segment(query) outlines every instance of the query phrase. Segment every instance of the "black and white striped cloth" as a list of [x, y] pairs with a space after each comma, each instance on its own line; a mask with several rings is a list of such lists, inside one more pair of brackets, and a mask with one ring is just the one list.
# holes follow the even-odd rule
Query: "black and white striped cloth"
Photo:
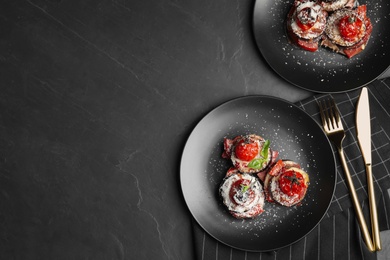
[[[344, 181], [344, 173], [338, 160], [339, 156], [335, 154], [338, 166], [338, 170], [336, 189], [331, 205], [324, 219], [305, 237], [293, 245], [275, 251], [262, 253], [254, 252], [248, 252], [231, 248], [211, 237], [194, 221], [194, 234], [196, 259], [201, 260], [256, 260], [287, 260], [291, 259], [324, 260], [334, 259], [349, 260], [367, 259], [378, 260], [390, 259], [390, 117], [390, 78], [383, 78], [370, 83], [367, 87], [369, 91], [371, 115], [372, 149], [374, 184], [376, 195], [383, 250], [377, 253], [372, 253], [368, 251], [361, 236], [349, 195], [348, 189]], [[334, 98], [339, 108], [347, 135], [344, 141], [344, 148], [350, 171], [367, 221], [369, 226], [369, 215], [365, 167], [356, 137], [355, 118], [355, 107], [361, 90], [355, 90], [347, 93], [317, 95], [296, 104], [319, 122], [320, 118], [317, 101], [330, 95]]]

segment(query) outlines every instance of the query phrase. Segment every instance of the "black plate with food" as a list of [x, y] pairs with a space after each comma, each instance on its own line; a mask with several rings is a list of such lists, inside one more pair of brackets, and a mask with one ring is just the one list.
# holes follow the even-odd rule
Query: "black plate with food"
[[[326, 213], [333, 196], [336, 178], [335, 158], [330, 143], [319, 124], [305, 112], [295, 105], [281, 99], [265, 96], [248, 96], [229, 101], [214, 109], [199, 122], [190, 135], [183, 152], [180, 169], [180, 181], [185, 200], [194, 218], [204, 230], [217, 240], [229, 246], [244, 250], [260, 252], [274, 250], [291, 244], [301, 239], [317, 225]], [[257, 134], [269, 140], [273, 149], [279, 151], [279, 157], [298, 162], [310, 176], [310, 183], [305, 197], [299, 206], [287, 207], [274, 203], [266, 203], [262, 214], [253, 219], [236, 219], [230, 214], [221, 200], [219, 192], [220, 185], [228, 169], [232, 166], [229, 160], [222, 158], [224, 139], [247, 134]]]
[[390, 2], [381, 0], [361, 1], [358, 4], [367, 6], [367, 17], [371, 20], [372, 26], [372, 32], [368, 43], [362, 52], [351, 58], [336, 53], [327, 48], [321, 47], [315, 52], [306, 51], [298, 47], [291, 43], [287, 35], [286, 28], [286, 20], [289, 12], [295, 0], [284, 1], [278, 0], [257, 0], [254, 7], [253, 20], [253, 30], [257, 45], [261, 53], [272, 69], [276, 71], [280, 76], [292, 84], [304, 89], [315, 92], [328, 93], [346, 92], [368, 84], [381, 75], [390, 65], [390, 23], [388, 23], [388, 18], [390, 11]]

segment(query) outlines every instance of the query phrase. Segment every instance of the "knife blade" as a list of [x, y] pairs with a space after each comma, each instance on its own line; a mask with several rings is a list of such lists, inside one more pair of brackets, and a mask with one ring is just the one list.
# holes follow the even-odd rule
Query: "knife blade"
[[368, 93], [367, 88], [363, 87], [357, 104], [356, 115], [356, 121], [357, 135], [362, 154], [366, 165], [369, 164], [370, 166], [372, 162], [371, 145], [371, 128], [370, 111]]
[[373, 241], [374, 246], [377, 251], [381, 251], [381, 244], [377, 212], [374, 187], [373, 185], [372, 164], [371, 137], [371, 125], [370, 112], [368, 91], [366, 87], [363, 87], [357, 104], [356, 115], [356, 122], [357, 136], [360, 147], [361, 152], [363, 157], [366, 169], [369, 202]]

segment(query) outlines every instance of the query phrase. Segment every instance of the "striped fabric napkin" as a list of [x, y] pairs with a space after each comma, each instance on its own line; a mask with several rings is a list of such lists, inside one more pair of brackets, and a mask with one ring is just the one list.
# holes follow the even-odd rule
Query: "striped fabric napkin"
[[[369, 91], [371, 115], [372, 149], [374, 184], [376, 195], [383, 250], [377, 253], [372, 253], [368, 251], [361, 236], [346, 184], [344, 180], [344, 173], [339, 161], [336, 149], [334, 149], [337, 166], [337, 178], [336, 189], [329, 210], [321, 222], [306, 236], [296, 243], [276, 251], [268, 252], [247, 252], [229, 247], [213, 238], [194, 221], [194, 235], [196, 259], [201, 260], [216, 260], [220, 259], [237, 260], [269, 260], [306, 259], [310, 260], [319, 259], [351, 259], [355, 260], [364, 259], [368, 260], [375, 259], [379, 260], [390, 259], [389, 245], [390, 237], [390, 130], [390, 78], [383, 78], [370, 83], [367, 87]], [[348, 164], [368, 226], [370, 226], [365, 167], [356, 136], [355, 119], [355, 108], [361, 90], [356, 90], [346, 93], [317, 95], [296, 104], [320, 123], [320, 116], [316, 100], [331, 96], [335, 99], [341, 113], [344, 127], [347, 135], [343, 143]]]

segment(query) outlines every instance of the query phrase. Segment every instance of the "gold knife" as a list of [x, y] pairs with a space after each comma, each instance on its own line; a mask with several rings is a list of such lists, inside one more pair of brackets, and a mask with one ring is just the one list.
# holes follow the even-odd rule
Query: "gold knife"
[[375, 195], [373, 182], [372, 169], [371, 139], [371, 128], [369, 100], [368, 91], [366, 87], [363, 87], [357, 104], [356, 115], [356, 123], [357, 135], [360, 147], [365, 164], [366, 167], [367, 181], [369, 202], [372, 231], [373, 240], [373, 244], [376, 250], [379, 251], [382, 249], [381, 246], [380, 233], [379, 229]]

